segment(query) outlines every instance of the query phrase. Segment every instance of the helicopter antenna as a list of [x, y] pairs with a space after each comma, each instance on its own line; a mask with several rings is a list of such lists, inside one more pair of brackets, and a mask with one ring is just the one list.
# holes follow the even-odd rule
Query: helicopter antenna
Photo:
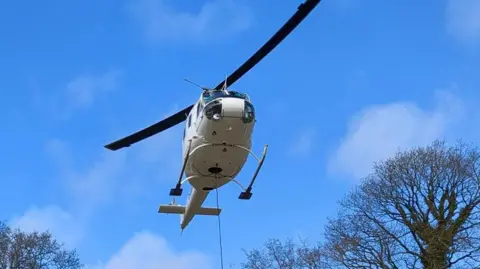
[[227, 84], [228, 74], [225, 75], [224, 85], [222, 90], [223, 90], [225, 94], [229, 95], [227, 88]]
[[191, 81], [186, 78], [184, 78], [184, 82], [185, 81], [189, 83], [202, 89], [202, 90], [206, 90], [207, 91], [211, 89], [204, 87], [203, 87], [196, 83]]

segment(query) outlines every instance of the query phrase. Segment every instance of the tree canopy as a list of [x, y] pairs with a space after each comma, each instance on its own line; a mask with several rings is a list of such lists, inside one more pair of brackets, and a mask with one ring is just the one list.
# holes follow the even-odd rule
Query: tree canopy
[[326, 264], [322, 252], [321, 246], [313, 246], [304, 239], [300, 240], [302, 243], [294, 243], [292, 239], [287, 239], [284, 243], [277, 239], [270, 239], [265, 244], [264, 248], [259, 250], [257, 249], [246, 252], [247, 261], [241, 265], [244, 268], [255, 269], [276, 268], [303, 269], [301, 268], [318, 269], [325, 268]]
[[79, 260], [75, 250], [68, 250], [64, 249], [63, 244], [58, 243], [53, 237], [51, 233], [47, 232], [37, 233], [39, 232], [27, 233], [17, 229], [12, 229], [4, 222], [0, 221], [0, 269], [78, 269], [83, 267]]
[[[294, 265], [290, 263], [283, 265], [272, 263], [280, 254], [289, 256], [291, 260], [296, 257], [289, 244], [278, 244], [273, 248], [268, 247], [271, 242], [267, 242], [267, 252], [255, 250], [247, 252], [247, 262], [243, 264], [243, 268], [380, 268], [384, 269], [413, 268], [439, 269], [444, 268], [480, 268], [480, 153], [477, 148], [460, 142], [453, 146], [449, 146], [443, 141], [436, 141], [430, 145], [399, 152], [390, 158], [375, 164], [372, 173], [363, 179], [360, 184], [341, 201], [338, 215], [330, 219], [325, 228], [325, 238], [321, 245], [307, 251], [313, 251], [320, 267]], [[261, 261], [264, 267], [254, 267], [257, 261]]]

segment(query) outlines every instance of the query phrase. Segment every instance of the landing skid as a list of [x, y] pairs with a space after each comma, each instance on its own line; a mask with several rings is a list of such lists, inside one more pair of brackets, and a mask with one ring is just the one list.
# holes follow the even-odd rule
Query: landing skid
[[240, 148], [246, 151], [252, 155], [258, 162], [258, 165], [256, 170], [247, 188], [245, 189], [238, 181], [234, 180], [237, 184], [241, 186], [244, 191], [240, 193], [239, 197], [238, 198], [242, 200], [248, 200], [250, 199], [252, 195], [251, 191], [256, 178], [261, 168], [262, 167], [267, 153], [268, 145], [265, 145], [264, 148], [261, 159], [260, 157], [259, 159], [252, 151], [247, 148], [240, 146], [236, 146], [234, 147]]
[[170, 190], [170, 196], [182, 196], [183, 190], [181, 187], [185, 182], [197, 176], [188, 177], [182, 181], [183, 174], [190, 155], [200, 148], [210, 146], [220, 146], [224, 147], [226, 146], [238, 148], [243, 150], [247, 152], [251, 155], [257, 160], [258, 164], [257, 168], [247, 188], [244, 188], [236, 179], [229, 178], [241, 187], [244, 191], [240, 193], [238, 198], [242, 200], [248, 200], [253, 196], [251, 191], [256, 178], [264, 162], [267, 153], [268, 145], [265, 145], [261, 158], [257, 157], [251, 150], [245, 147], [238, 145], [223, 143], [210, 143], [201, 145], [197, 147], [191, 152], [191, 144], [192, 140], [189, 140], [187, 152], [188, 152], [184, 160], [181, 172], [176, 187]]
[[190, 152], [192, 140], [190, 138], [187, 151], [188, 153], [185, 158], [183, 164], [182, 168], [176, 187], [170, 190], [170, 196], [181, 196], [183, 192], [183, 190], [181, 187], [182, 184], [181, 180], [183, 176], [185, 169], [186, 165], [191, 154], [191, 152]]

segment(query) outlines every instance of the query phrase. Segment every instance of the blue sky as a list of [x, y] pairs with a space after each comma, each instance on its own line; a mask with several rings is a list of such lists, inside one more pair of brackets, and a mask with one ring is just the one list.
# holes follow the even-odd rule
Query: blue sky
[[[20, 1], [5, 1], [0, 9], [0, 111], [4, 118], [0, 132], [1, 145], [0, 166], [2, 185], [0, 218], [28, 231], [48, 229], [69, 247], [77, 248], [83, 262], [94, 268], [219, 268], [216, 218], [196, 217], [181, 237], [178, 216], [157, 214], [158, 204], [170, 202], [168, 191], [174, 185], [181, 167], [180, 142], [183, 126], [179, 126], [126, 150], [111, 153], [103, 148], [104, 144], [144, 127], [196, 101], [201, 91], [183, 81], [185, 77], [205, 86], [214, 86], [243, 62], [277, 30], [296, 9], [301, 1], [277, 1], [274, 8], [265, 0], [221, 0], [184, 2], [152, 0], [94, 1]], [[250, 95], [256, 107], [258, 119], [254, 135], [254, 150], [260, 153], [264, 144], [269, 144], [269, 155], [249, 201], [238, 201], [239, 189], [233, 184], [220, 189], [225, 262], [238, 264], [243, 258], [242, 248], [260, 247], [267, 238], [304, 236], [321, 241], [323, 228], [328, 216], [334, 216], [338, 201], [369, 171], [373, 162], [388, 157], [398, 149], [428, 143], [437, 138], [477, 143], [480, 132], [479, 99], [480, 73], [480, 4], [477, 0], [395, 1], [324, 0], [303, 23], [272, 53], [232, 87]], [[247, 183], [256, 167], [252, 158], [238, 179]], [[214, 195], [206, 203], [215, 206]]]

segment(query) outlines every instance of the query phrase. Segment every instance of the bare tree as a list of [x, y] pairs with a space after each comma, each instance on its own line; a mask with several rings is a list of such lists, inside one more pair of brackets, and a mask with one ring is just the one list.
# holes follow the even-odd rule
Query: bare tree
[[320, 246], [310, 246], [306, 240], [301, 240], [301, 244], [295, 244], [291, 238], [282, 243], [279, 239], [270, 239], [265, 244], [264, 248], [260, 250], [256, 249], [249, 251], [245, 251], [246, 257], [246, 262], [241, 264], [241, 267], [245, 269], [316, 269], [327, 268], [322, 254]]
[[13, 230], [4, 223], [0, 221], [0, 269], [48, 269], [52, 268], [61, 269], [78, 269], [83, 267], [78, 258], [75, 250], [69, 251], [63, 249], [63, 245], [58, 243], [49, 232], [37, 233], [39, 232], [27, 233], [17, 230]]
[[372, 173], [353, 191], [341, 202], [338, 216], [330, 220], [325, 231], [326, 242], [325, 249], [332, 265], [341, 268], [422, 268], [430, 269], [453, 268], [480, 268], [480, 153], [478, 149], [462, 143], [449, 147], [442, 141], [435, 141], [432, 145], [397, 153], [394, 157], [375, 165]]

